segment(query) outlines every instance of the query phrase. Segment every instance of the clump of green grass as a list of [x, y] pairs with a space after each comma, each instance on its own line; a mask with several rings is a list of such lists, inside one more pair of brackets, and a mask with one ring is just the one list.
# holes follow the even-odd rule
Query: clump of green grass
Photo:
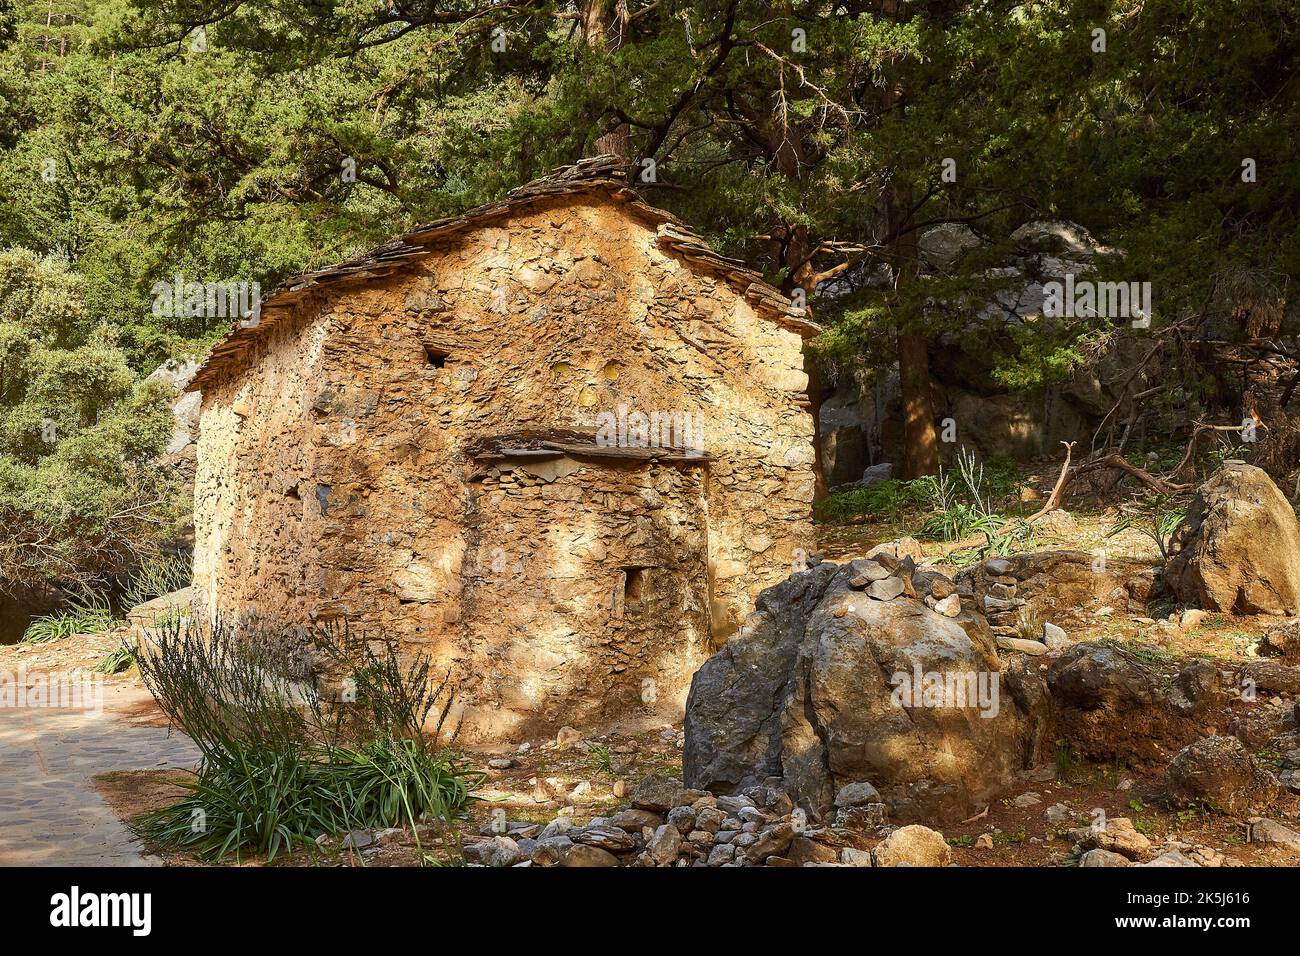
[[1072, 747], [1067, 743], [1063, 743], [1057, 746], [1054, 757], [1055, 766], [1058, 780], [1072, 782], [1078, 775], [1081, 764], [1074, 754]]
[[594, 743], [587, 747], [588, 762], [594, 774], [604, 774], [610, 777], [617, 776], [612, 764], [612, 756], [608, 748]]
[[1170, 652], [1147, 643], [1110, 637], [1100, 638], [1099, 643], [1112, 647], [1130, 656], [1148, 667], [1162, 668], [1166, 669], [1174, 665], [1178, 662], [1177, 656]]
[[[299, 848], [317, 850], [317, 837], [364, 827], [409, 826], [414, 833], [421, 822], [432, 823], [442, 835], [445, 850], [460, 852], [448, 825], [463, 814], [482, 775], [470, 772], [461, 758], [430, 743], [422, 731], [446, 685], [431, 682], [428, 657], [405, 658], [394, 638], [352, 634], [347, 628], [330, 625], [294, 632], [245, 626], [237, 630], [220, 621], [209, 627], [188, 621], [169, 623], [148, 634], [138, 661], [144, 680], [164, 711], [197, 745], [203, 758], [186, 797], [177, 804], [142, 816], [133, 824], [145, 839], [213, 861], [257, 852], [272, 861], [277, 854]], [[437, 715], [435, 737], [450, 709], [449, 698]]]
[[1135, 505], [1128, 506], [1128, 512], [1107, 533], [1108, 538], [1130, 529], [1135, 529], [1151, 540], [1156, 545], [1162, 561], [1167, 559], [1174, 550], [1176, 534], [1186, 519], [1186, 506], [1173, 495], [1157, 495], [1148, 497]]
[[111, 675], [124, 672], [136, 664], [135, 648], [124, 644], [105, 654], [93, 669], [94, 672], [107, 675]]
[[67, 606], [51, 613], [35, 617], [24, 632], [21, 642], [32, 644], [50, 643], [80, 633], [101, 633], [112, 629], [116, 623], [114, 614], [106, 598], [92, 590], [73, 599]]
[[891, 479], [863, 488], [853, 488], [832, 493], [817, 504], [817, 515], [824, 520], [842, 522], [858, 517], [895, 522], [901, 521], [910, 513], [928, 503], [929, 485], [925, 479], [906, 481]]
[[1030, 606], [1026, 606], [1018, 612], [1015, 622], [1017, 636], [1025, 640], [1040, 641], [1043, 637], [1043, 625], [1036, 612]]
[[1017, 465], [1009, 459], [994, 459], [979, 464], [973, 452], [959, 451], [956, 471], [941, 468], [938, 474], [910, 480], [891, 479], [863, 488], [852, 488], [832, 493], [817, 505], [818, 517], [831, 521], [845, 521], [860, 517], [897, 523], [931, 512], [917, 533], [919, 537], [948, 541], [959, 540], [977, 533], [996, 531], [1005, 520], [992, 509], [992, 502], [1007, 496], [1019, 486], [1022, 477]]

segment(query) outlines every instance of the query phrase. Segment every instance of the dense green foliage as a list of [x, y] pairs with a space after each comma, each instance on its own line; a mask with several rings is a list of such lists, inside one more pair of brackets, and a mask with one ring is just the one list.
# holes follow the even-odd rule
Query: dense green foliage
[[15, 249], [0, 252], [0, 588], [49, 580], [65, 582], [119, 571], [157, 549], [181, 515], [175, 486], [149, 465], [171, 435], [172, 421], [166, 389], [156, 383], [141, 381], [120, 344], [118, 327], [95, 320], [86, 306], [84, 283], [62, 258]]

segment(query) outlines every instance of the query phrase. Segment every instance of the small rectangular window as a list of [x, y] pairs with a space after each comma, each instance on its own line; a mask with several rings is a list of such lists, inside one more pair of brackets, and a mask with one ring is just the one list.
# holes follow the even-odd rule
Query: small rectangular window
[[425, 345], [426, 363], [432, 367], [440, 369], [444, 368], [450, 353], [433, 346]]
[[648, 583], [648, 568], [642, 567], [623, 568], [624, 580], [624, 605], [628, 606], [641, 604], [647, 595]]

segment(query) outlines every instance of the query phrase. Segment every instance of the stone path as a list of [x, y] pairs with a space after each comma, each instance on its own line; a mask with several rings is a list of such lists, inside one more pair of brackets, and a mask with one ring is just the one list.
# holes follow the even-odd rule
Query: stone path
[[101, 713], [46, 707], [0, 708], [0, 866], [155, 866], [158, 860], [145, 857], [130, 831], [123, 825], [95, 789], [90, 777], [109, 771], [193, 767], [199, 752], [185, 735], [160, 727], [134, 725], [124, 720], [121, 711], [148, 698], [148, 692], [137, 686], [105, 683], [105, 705]]

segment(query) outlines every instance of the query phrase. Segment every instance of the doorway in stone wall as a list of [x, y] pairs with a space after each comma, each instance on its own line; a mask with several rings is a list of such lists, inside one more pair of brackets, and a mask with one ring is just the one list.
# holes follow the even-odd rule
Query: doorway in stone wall
[[516, 714], [528, 713], [547, 725], [610, 720], [684, 698], [691, 676], [709, 652], [708, 530], [701, 465], [568, 455], [565, 462], [539, 462], [534, 455], [494, 460], [493, 470], [471, 484], [462, 624], [474, 657], [479, 699]]

